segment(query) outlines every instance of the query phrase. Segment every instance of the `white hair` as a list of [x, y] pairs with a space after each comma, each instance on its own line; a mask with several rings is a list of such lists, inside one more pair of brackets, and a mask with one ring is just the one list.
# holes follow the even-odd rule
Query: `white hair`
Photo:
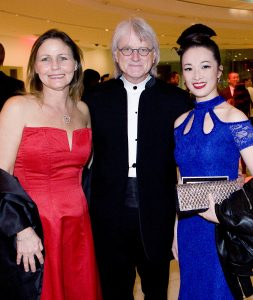
[[115, 55], [118, 48], [118, 44], [120, 40], [125, 34], [126, 30], [133, 30], [134, 32], [141, 41], [146, 41], [150, 42], [154, 51], [155, 55], [153, 64], [150, 71], [150, 75], [157, 76], [157, 70], [156, 68], [160, 58], [160, 53], [158, 40], [156, 35], [154, 31], [151, 27], [146, 21], [141, 18], [130, 18], [132, 19], [121, 21], [123, 22], [119, 23], [114, 32], [111, 45], [112, 54], [115, 67], [115, 76], [116, 78], [122, 74], [121, 70], [118, 63], [117, 63]]

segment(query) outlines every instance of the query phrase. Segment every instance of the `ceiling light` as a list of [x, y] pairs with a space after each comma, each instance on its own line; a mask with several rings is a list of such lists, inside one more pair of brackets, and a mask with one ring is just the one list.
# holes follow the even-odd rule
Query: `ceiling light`
[[250, 11], [246, 10], [236, 9], [229, 9], [229, 13], [232, 15], [239, 16], [246, 16], [250, 14]]

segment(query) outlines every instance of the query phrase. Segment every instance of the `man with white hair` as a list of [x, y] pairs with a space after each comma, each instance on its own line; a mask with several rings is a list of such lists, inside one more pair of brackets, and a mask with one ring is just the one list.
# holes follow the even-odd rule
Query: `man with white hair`
[[115, 75], [116, 79], [110, 80], [100, 85], [87, 102], [89, 106], [92, 120], [94, 153], [92, 172], [90, 210], [94, 234], [95, 246], [100, 274], [104, 300], [133, 300], [133, 289], [137, 270], [141, 278], [142, 290], [145, 295], [145, 299], [154, 300], [166, 300], [169, 275], [169, 262], [172, 258], [171, 249], [175, 216], [175, 197], [176, 167], [174, 159], [174, 148], [173, 131], [175, 119], [186, 110], [186, 93], [180, 89], [156, 78], [156, 67], [159, 61], [159, 46], [154, 30], [142, 19], [134, 18], [120, 23], [115, 30], [112, 41], [112, 52], [116, 70]]

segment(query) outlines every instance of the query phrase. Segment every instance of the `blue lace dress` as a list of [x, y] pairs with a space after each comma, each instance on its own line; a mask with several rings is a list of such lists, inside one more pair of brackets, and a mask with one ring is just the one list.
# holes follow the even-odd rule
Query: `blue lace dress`
[[[240, 155], [239, 151], [249, 146], [253, 145], [253, 129], [249, 121], [229, 123], [222, 122], [216, 115], [212, 109], [225, 100], [221, 97], [217, 97], [213, 99], [205, 102], [195, 103], [195, 109], [191, 111], [183, 123], [175, 129], [175, 156], [180, 172], [181, 176], [221, 176], [225, 175], [232, 179], [238, 178], [238, 163]], [[232, 295], [223, 274], [216, 250], [215, 235], [215, 225], [197, 215], [190, 217], [180, 219], [178, 225], [178, 242], [180, 277], [180, 285], [179, 300], [228, 300], [233, 299]], [[214, 125], [210, 133], [205, 133], [203, 129], [204, 123], [205, 113], [209, 113]], [[192, 117], [194, 118], [191, 128], [188, 133], [184, 133], [185, 128]]]

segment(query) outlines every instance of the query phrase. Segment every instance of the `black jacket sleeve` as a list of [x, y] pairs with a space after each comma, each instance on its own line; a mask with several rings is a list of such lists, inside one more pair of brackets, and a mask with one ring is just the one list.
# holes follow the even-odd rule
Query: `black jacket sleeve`
[[42, 287], [42, 280], [44, 268], [35, 257], [36, 265], [36, 272], [25, 272], [22, 263], [19, 265], [16, 264], [16, 257], [17, 253], [16, 248], [16, 233], [30, 226], [35, 230], [39, 237], [43, 240], [42, 227], [38, 211], [37, 206], [23, 189], [16, 178], [5, 171], [0, 169], [0, 292], [1, 298], [8, 299], [31, 300], [39, 300]]
[[235, 192], [227, 199], [223, 201], [220, 205], [216, 205], [215, 208], [217, 217], [220, 223], [216, 227], [216, 243], [217, 249], [223, 270], [229, 285], [234, 295], [235, 299], [242, 299], [242, 292], [247, 297], [253, 294], [253, 289], [250, 277], [253, 273], [252, 271], [253, 267], [253, 180], [243, 185], [243, 188]]
[[42, 229], [39, 215], [38, 210], [36, 205], [28, 195], [23, 189], [16, 178], [12, 176], [7, 172], [0, 169], [0, 233], [4, 235], [9, 237], [14, 235], [20, 231], [30, 226], [34, 228], [38, 235], [42, 238]]

